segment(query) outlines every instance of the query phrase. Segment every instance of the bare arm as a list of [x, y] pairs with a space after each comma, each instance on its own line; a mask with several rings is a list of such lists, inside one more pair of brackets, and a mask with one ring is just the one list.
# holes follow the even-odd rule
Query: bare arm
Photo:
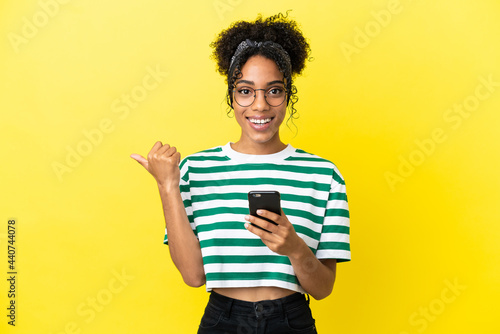
[[205, 275], [203, 267], [202, 256], [199, 242], [192, 230], [189, 223], [179, 190], [170, 190], [159, 184], [158, 186], [162, 202], [168, 236], [168, 242], [171, 257], [175, 265], [180, 272], [186, 284], [193, 287], [198, 287], [205, 284]]
[[279, 224], [275, 225], [264, 220], [253, 216], [246, 216], [248, 221], [261, 227], [273, 233], [271, 233], [261, 230], [250, 224], [244, 226], [251, 232], [259, 236], [269, 249], [279, 254], [288, 256], [295, 273], [303, 289], [317, 300], [322, 299], [331, 294], [334, 285], [336, 274], [336, 260], [318, 260], [303, 240], [297, 235], [293, 227], [282, 210], [281, 216], [269, 211], [263, 210], [257, 212], [261, 216], [267, 218]]
[[319, 261], [302, 239], [300, 239], [304, 245], [298, 247], [296, 252], [290, 255], [289, 258], [299, 281], [301, 286], [314, 298], [318, 300], [322, 299], [330, 295], [333, 289], [336, 276], [336, 259], [320, 260]]
[[190, 286], [197, 287], [202, 286], [205, 282], [205, 276], [203, 265], [200, 245], [190, 226], [189, 221], [182, 200], [179, 188], [180, 172], [179, 168], [180, 156], [175, 147], [171, 147], [167, 144], [164, 145], [160, 142], [156, 142], [148, 155], [147, 159], [137, 154], [130, 155], [137, 161], [154, 177], [157, 182], [162, 203], [166, 226], [168, 233], [168, 242], [171, 257], [175, 265], [181, 274], [185, 283]]

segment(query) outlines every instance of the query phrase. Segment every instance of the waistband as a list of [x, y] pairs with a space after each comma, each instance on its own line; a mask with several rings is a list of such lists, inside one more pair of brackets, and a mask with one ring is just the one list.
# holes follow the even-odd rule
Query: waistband
[[267, 317], [278, 315], [282, 315], [284, 317], [287, 312], [304, 305], [309, 305], [309, 298], [306, 299], [305, 295], [298, 292], [279, 299], [269, 300], [264, 300], [256, 302], [250, 302], [227, 297], [212, 291], [209, 299], [209, 303], [217, 308], [222, 309], [228, 318], [232, 314], [237, 314], [248, 315], [254, 313], [256, 318]]

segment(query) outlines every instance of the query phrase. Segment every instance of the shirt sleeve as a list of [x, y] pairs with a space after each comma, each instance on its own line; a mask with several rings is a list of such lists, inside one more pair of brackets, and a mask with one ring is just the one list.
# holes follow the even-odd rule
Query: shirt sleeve
[[332, 182], [325, 212], [322, 231], [316, 255], [318, 259], [335, 259], [339, 262], [351, 261], [350, 242], [350, 218], [349, 214], [345, 183], [342, 177], [334, 172], [334, 176]]
[[[193, 212], [191, 198], [190, 186], [189, 177], [189, 163], [187, 157], [182, 160], [179, 166], [180, 170], [180, 180], [179, 185], [182, 201], [183, 199], [183, 204], [187, 214], [189, 222], [194, 233], [197, 237], [196, 227], [194, 223]], [[167, 228], [165, 228], [165, 233], [163, 243], [168, 245], [168, 237]]]

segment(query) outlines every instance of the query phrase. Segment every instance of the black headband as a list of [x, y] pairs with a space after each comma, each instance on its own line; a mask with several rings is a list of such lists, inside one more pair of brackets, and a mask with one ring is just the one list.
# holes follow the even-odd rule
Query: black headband
[[254, 48], [269, 47], [276, 50], [285, 61], [287, 68], [288, 72], [291, 73], [291, 61], [289, 55], [286, 51], [280, 44], [270, 41], [259, 42], [253, 41], [246, 39], [239, 44], [234, 54], [231, 59], [228, 73], [232, 73], [233, 69], [233, 65], [235, 64], [235, 60], [240, 56], [243, 51], [251, 47]]

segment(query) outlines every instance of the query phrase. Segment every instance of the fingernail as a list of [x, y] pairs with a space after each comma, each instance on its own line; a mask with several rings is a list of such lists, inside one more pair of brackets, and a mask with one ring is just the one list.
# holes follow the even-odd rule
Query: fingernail
[[257, 214], [261, 215], [263, 212], [263, 210], [257, 210], [257, 212], [256, 210]]
[[250, 216], [248, 215], [247, 214], [244, 218], [245, 220], [250, 221]]
[[247, 230], [250, 224], [249, 223], [245, 223], [244, 225]]

